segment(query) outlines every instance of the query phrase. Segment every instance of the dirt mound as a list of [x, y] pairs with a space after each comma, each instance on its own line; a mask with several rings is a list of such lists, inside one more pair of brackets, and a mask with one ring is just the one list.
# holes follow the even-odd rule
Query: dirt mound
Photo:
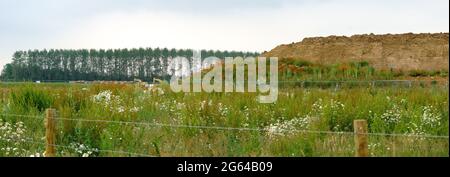
[[274, 56], [281, 59], [286, 58], [291, 58], [308, 61], [315, 63], [326, 64], [343, 63], [357, 61], [366, 61], [376, 68], [381, 69], [418, 70], [443, 70], [448, 71], [449, 59], [449, 33], [428, 33], [418, 34], [409, 33], [405, 34], [396, 34], [376, 35], [372, 34], [364, 35], [355, 35], [350, 37], [342, 36], [317, 37], [311, 38], [306, 38], [301, 42], [284, 45], [283, 44], [268, 52], [262, 54], [267, 57]]

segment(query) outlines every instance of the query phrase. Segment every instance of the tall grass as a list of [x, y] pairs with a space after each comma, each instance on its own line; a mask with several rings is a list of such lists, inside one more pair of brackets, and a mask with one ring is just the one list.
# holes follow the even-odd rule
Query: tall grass
[[293, 58], [284, 58], [279, 61], [281, 67], [279, 71], [281, 80], [302, 80], [317, 81], [330, 80], [334, 81], [351, 80], [385, 80], [400, 79], [410, 77], [441, 77], [443, 78], [448, 77], [448, 71], [439, 70], [433, 71], [416, 70], [406, 71], [391, 69], [377, 69], [368, 62], [363, 60], [358, 62], [340, 63], [331, 64], [327, 65], [311, 63], [305, 60]]
[[[70, 85], [58, 86], [43, 84], [39, 85], [19, 85], [8, 87], [8, 93], [1, 104], [2, 114], [16, 114], [38, 116], [43, 116], [43, 110], [50, 107], [57, 109], [60, 117], [80, 120], [58, 120], [58, 144], [72, 148], [58, 148], [58, 156], [122, 156], [127, 155], [108, 152], [98, 152], [91, 149], [102, 149], [133, 152], [158, 156], [353, 156], [353, 136], [345, 134], [293, 133], [297, 130], [352, 132], [352, 121], [356, 119], [367, 119], [369, 124], [369, 132], [376, 133], [430, 135], [448, 136], [448, 89], [439, 87], [389, 88], [357, 87], [344, 89], [296, 88], [285, 88], [280, 90], [278, 102], [271, 104], [258, 104], [255, 93], [173, 93], [165, 86], [159, 91], [147, 91], [133, 85]], [[369, 140], [372, 156], [448, 156], [448, 139], [439, 139], [380, 136], [371, 135]], [[22, 122], [25, 128], [22, 136], [41, 142], [45, 132], [42, 119], [38, 119], [1, 114], [0, 119], [11, 124]], [[260, 131], [249, 131], [167, 127], [82, 121], [84, 119], [136, 122], [159, 123], [163, 124], [220, 127], [236, 127], [260, 129]], [[0, 156], [26, 156], [43, 152], [43, 146], [18, 141], [20, 143], [0, 143], [1, 148], [8, 147], [22, 149], [21, 153], [15, 154], [0, 150]]]

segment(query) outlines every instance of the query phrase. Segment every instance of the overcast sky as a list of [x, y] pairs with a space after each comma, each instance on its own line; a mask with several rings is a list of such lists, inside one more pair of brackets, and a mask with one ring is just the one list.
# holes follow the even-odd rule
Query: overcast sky
[[0, 68], [11, 59], [12, 54], [17, 50], [61, 48], [121, 48], [144, 47], [158, 47], [258, 51], [269, 50], [280, 44], [300, 41], [303, 37], [337, 35], [347, 35], [367, 33], [381, 34], [385, 33], [428, 32], [449, 32], [449, 0], [443, 0], [189, 0], [32, 0], [0, 0]]

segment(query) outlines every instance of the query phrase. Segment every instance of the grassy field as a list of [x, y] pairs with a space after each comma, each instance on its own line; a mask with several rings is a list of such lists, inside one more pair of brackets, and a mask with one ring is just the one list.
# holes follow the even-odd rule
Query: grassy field
[[[369, 133], [378, 133], [369, 135], [370, 156], [449, 156], [449, 137], [427, 137], [428, 135], [447, 136], [449, 130], [448, 87], [437, 85], [402, 87], [379, 87], [367, 86], [330, 88], [312, 87], [281, 87], [277, 103], [271, 104], [261, 104], [256, 101], [257, 95], [253, 93], [173, 93], [164, 83], [152, 91], [143, 89], [136, 85], [114, 85], [50, 84], [33, 84], [27, 83], [1, 84], [0, 106], [0, 156], [42, 156], [45, 146], [44, 112], [46, 108], [54, 108], [58, 111], [57, 132], [57, 156], [138, 156], [142, 155], [157, 156], [354, 156], [354, 135], [346, 132], [353, 132], [352, 121], [356, 119], [367, 119], [369, 126]], [[399, 136], [381, 135], [383, 134], [395, 134]], [[416, 136], [402, 136], [407, 134]]]

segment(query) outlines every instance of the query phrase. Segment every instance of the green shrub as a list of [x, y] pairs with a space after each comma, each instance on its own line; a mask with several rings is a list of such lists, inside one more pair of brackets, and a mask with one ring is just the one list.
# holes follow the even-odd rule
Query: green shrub
[[369, 63], [366, 61], [360, 61], [359, 64], [360, 67], [365, 67], [369, 66]]
[[421, 70], [412, 70], [409, 72], [409, 76], [414, 77], [425, 77], [430, 75], [431, 74], [427, 71]]
[[311, 66], [312, 66], [312, 63], [307, 61], [301, 60], [296, 60], [293, 62], [293, 66], [294, 65], [298, 67]]

